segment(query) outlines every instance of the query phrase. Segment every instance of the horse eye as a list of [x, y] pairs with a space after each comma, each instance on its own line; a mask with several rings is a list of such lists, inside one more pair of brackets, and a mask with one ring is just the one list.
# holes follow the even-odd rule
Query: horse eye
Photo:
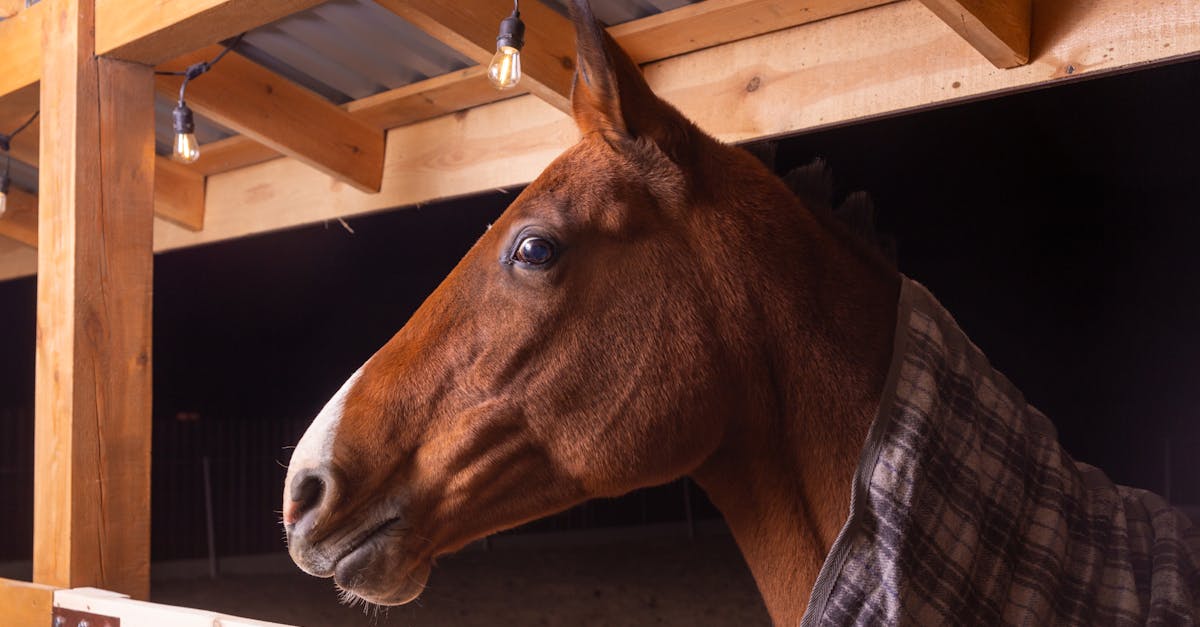
[[553, 258], [554, 252], [554, 246], [552, 242], [544, 238], [533, 236], [524, 239], [520, 242], [513, 256], [516, 261], [531, 265], [543, 265], [549, 262]]

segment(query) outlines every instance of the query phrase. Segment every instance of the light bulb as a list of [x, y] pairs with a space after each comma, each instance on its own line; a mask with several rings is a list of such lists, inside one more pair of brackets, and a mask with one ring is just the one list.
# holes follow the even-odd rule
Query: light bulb
[[199, 144], [194, 133], [194, 120], [192, 112], [188, 106], [181, 100], [173, 111], [173, 128], [175, 135], [172, 158], [175, 161], [187, 164], [194, 163], [200, 156]]
[[512, 88], [520, 81], [522, 73], [521, 68], [520, 51], [524, 44], [523, 38], [525, 27], [519, 16], [519, 11], [514, 7], [513, 14], [501, 21], [497, 41], [497, 50], [491, 61], [488, 70], [488, 77], [491, 83], [498, 89], [503, 90]]
[[175, 137], [172, 159], [178, 162], [188, 164], [193, 163], [199, 158], [200, 154], [199, 144], [194, 133], [177, 133]]
[[518, 48], [511, 46], [505, 45], [499, 47], [491, 62], [488, 72], [488, 78], [496, 88], [502, 90], [514, 87], [521, 80], [521, 67], [520, 52]]

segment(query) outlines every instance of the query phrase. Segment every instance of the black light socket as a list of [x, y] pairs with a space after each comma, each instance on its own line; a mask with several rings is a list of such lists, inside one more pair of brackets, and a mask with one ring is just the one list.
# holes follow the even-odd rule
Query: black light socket
[[176, 134], [189, 134], [194, 133], [195, 126], [193, 114], [189, 107], [183, 102], [179, 102], [172, 112], [173, 120], [173, 129]]
[[524, 38], [525, 26], [520, 17], [519, 11], [514, 11], [511, 15], [501, 21], [499, 29], [499, 34], [497, 38], [497, 49], [503, 46], [510, 46], [519, 50], [524, 46]]

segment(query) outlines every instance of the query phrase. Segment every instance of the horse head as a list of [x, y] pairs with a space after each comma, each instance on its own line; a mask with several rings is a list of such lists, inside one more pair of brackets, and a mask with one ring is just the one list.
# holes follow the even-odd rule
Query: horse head
[[393, 338], [354, 373], [315, 418], [293, 453], [284, 488], [284, 520], [291, 556], [309, 574], [334, 577], [340, 588], [374, 603], [403, 604], [420, 594], [435, 558], [491, 533], [568, 508], [580, 502], [665, 482], [712, 464], [719, 449], [766, 435], [734, 421], [788, 401], [760, 384], [790, 365], [762, 357], [777, 339], [761, 329], [772, 323], [788, 327], [801, 284], [771, 279], [790, 263], [788, 250], [820, 248], [815, 222], [783, 184], [749, 154], [710, 138], [650, 90], [639, 69], [596, 22], [585, 0], [571, 3], [579, 53], [571, 107], [582, 137], [523, 191]]

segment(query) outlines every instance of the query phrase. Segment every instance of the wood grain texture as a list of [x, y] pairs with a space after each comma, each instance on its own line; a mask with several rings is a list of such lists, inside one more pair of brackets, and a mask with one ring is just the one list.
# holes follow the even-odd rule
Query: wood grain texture
[[195, 174], [204, 176], [236, 169], [281, 157], [281, 153], [242, 135], [236, 135], [206, 144], [202, 147], [201, 156], [196, 162], [182, 167]]
[[25, 0], [0, 0], [0, 19], [8, 19], [13, 17], [19, 12], [25, 8]]
[[707, 0], [611, 27], [609, 31], [637, 63], [645, 63], [772, 32], [888, 3], [896, 0]]
[[0, 578], [0, 615], [3, 615], [5, 625], [9, 627], [45, 627], [52, 624], [53, 599], [56, 588], [50, 586]]
[[[486, 66], [496, 51], [496, 39], [500, 22], [511, 13], [511, 4], [491, 0], [459, 0], [455, 2], [440, 0], [378, 0], [379, 4], [387, 8], [477, 63]], [[564, 112], [570, 112], [570, 94], [575, 55], [573, 29], [568, 20], [540, 2], [527, 2], [521, 8], [521, 16], [526, 26], [525, 45], [521, 52], [523, 77], [520, 86]]]
[[266, 24], [321, 3], [322, 0], [95, 0], [96, 19], [95, 54], [152, 65], [157, 65], [173, 58]]
[[925, 5], [997, 67], [1007, 69], [1028, 63], [1031, 34], [1032, 0], [921, 0]]
[[164, 158], [155, 158], [154, 163], [154, 212], [159, 217], [193, 231], [202, 231], [204, 222], [205, 177], [180, 164]]
[[40, 3], [19, 12], [15, 17], [0, 21], [0, 69], [0, 102], [13, 93], [24, 90], [27, 97], [29, 88], [41, 79], [41, 47], [42, 17], [46, 10]]
[[11, 186], [8, 193], [7, 210], [0, 218], [0, 235], [7, 237], [31, 247], [37, 247], [37, 198], [31, 194]]
[[152, 68], [94, 56], [92, 0], [46, 0], [41, 132], [35, 408], [34, 580], [58, 587], [96, 586], [146, 599], [149, 592], [152, 228], [154, 157]]
[[[661, 61], [645, 67], [650, 85], [701, 126], [727, 142], [748, 141], [1060, 83], [1149, 64], [1200, 56], [1200, 19], [1192, 0], [1138, 0], [1138, 11], [1127, 11], [1127, 0], [1045, 1], [1038, 4], [1034, 63], [1011, 70], [999, 70], [914, 0], [880, 6]], [[575, 140], [574, 124], [556, 110], [525, 96], [390, 130], [382, 193], [370, 197], [310, 176], [303, 166], [284, 158], [209, 178], [205, 231], [196, 235], [160, 227], [155, 240], [166, 249], [517, 185], [533, 179], [549, 161]], [[887, 37], [865, 37], [862, 33], [889, 33]]]
[[[322, 97], [279, 76], [235, 52], [230, 52], [211, 71], [189, 83], [186, 96], [189, 106], [198, 113], [259, 143], [346, 182], [363, 191], [378, 191], [382, 172], [384, 137], [382, 132], [357, 119]], [[210, 46], [177, 58], [161, 67], [166, 70], [182, 70], [191, 64], [212, 59], [224, 49], [220, 46]], [[157, 90], [168, 97], [177, 97], [181, 76], [156, 76]]]

